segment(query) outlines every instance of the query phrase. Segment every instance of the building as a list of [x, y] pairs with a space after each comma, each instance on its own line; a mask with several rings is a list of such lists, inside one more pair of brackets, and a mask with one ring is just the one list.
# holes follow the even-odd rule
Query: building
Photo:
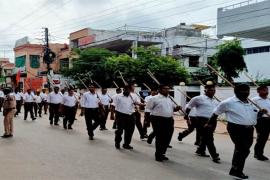
[[[226, 7], [219, 8], [217, 12], [217, 35], [221, 38], [225, 36], [229, 36], [239, 38], [241, 41], [242, 46], [245, 50], [245, 54], [244, 59], [246, 63], [248, 71], [249, 76], [257, 80], [270, 79], [269, 66], [270, 68], [270, 15], [269, 11], [270, 7], [270, 0], [259, 0], [255, 1], [245, 1], [241, 3], [234, 4]], [[236, 82], [246, 82], [250, 81], [244, 74], [240, 74], [240, 78], [235, 79]]]
[[125, 26], [116, 30], [102, 30], [87, 28], [74, 32], [70, 33], [70, 49], [76, 48], [80, 48], [82, 49], [92, 47], [101, 48], [105, 48], [109, 50], [121, 53], [130, 53], [132, 57], [136, 58], [136, 53], [134, 50], [139, 46], [150, 46], [160, 44], [164, 41], [161, 34], [152, 30], [147, 29], [137, 28]]
[[217, 35], [221, 38], [225, 36], [232, 36], [240, 38], [244, 38], [255, 39], [263, 41], [270, 41], [270, 15], [269, 11], [270, 7], [270, 0], [250, 0], [246, 1], [225, 7], [219, 8], [217, 14]]
[[[13, 75], [15, 76], [21, 70], [21, 73], [20, 87], [25, 89], [30, 87], [34, 89], [39, 89], [47, 86], [47, 65], [43, 61], [44, 45], [40, 44], [32, 44], [25, 40], [23, 44], [20, 39], [18, 43], [17, 41], [14, 49], [15, 57], [15, 67]], [[54, 73], [60, 73], [60, 71], [66, 68], [69, 68], [69, 49], [68, 45], [64, 44], [60, 44], [56, 43], [57, 44], [49, 44], [49, 47], [56, 55], [54, 62], [50, 65]]]
[[3, 87], [3, 85], [10, 87], [12, 87], [12, 78], [11, 80], [13, 70], [15, 66], [13, 62], [12, 64], [9, 60], [9, 58], [0, 58], [0, 68], [1, 72], [0, 83]]

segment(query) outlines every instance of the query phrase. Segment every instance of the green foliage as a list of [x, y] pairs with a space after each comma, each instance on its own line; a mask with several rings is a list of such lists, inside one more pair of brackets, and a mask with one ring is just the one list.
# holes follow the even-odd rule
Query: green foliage
[[233, 41], [227, 41], [223, 44], [218, 47], [218, 51], [214, 56], [215, 59], [217, 59], [213, 61], [214, 65], [220, 67], [220, 71], [222, 71], [227, 79], [232, 82], [233, 82], [233, 78], [235, 78], [239, 77], [239, 73], [243, 71], [247, 71], [247, 69], [246, 65], [244, 61], [243, 54], [244, 56], [244, 50], [241, 46], [240, 41], [236, 40], [231, 40]]
[[124, 75], [125, 80], [129, 82], [134, 81], [139, 85], [145, 83], [150, 85], [154, 85], [154, 83], [147, 73], [147, 69], [154, 73], [157, 79], [162, 83], [168, 83], [172, 85], [177, 84], [182, 81], [187, 81], [188, 77], [188, 73], [184, 67], [179, 64], [176, 60], [168, 56], [164, 57], [159, 55], [160, 50], [154, 47], [144, 48], [140, 46], [137, 50], [138, 59], [132, 59], [129, 55], [125, 54], [117, 55], [105, 49], [97, 49], [97, 48], [81, 50], [76, 52], [77, 56], [73, 61], [73, 68], [63, 73], [67, 76], [70, 76], [74, 78], [74, 76], [78, 76], [84, 80], [85, 84], [90, 83], [90, 79], [88, 74], [92, 74], [92, 78], [103, 86], [109, 87], [113, 87], [112, 81], [116, 81], [120, 85], [124, 85], [120, 77], [119, 70]]

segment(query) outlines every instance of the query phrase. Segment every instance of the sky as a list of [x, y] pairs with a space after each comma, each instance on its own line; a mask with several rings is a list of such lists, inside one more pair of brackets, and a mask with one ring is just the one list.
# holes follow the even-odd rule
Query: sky
[[[88, 27], [96, 29], [108, 29], [112, 30], [127, 25], [136, 28], [146, 27], [148, 28], [161, 29], [175, 26], [183, 22], [187, 24], [203, 24], [212, 26], [216, 25], [217, 8], [235, 4], [245, 0], [7, 0], [9, 1], [0, 0], [0, 57], [8, 57], [14, 63], [14, 55], [13, 50], [16, 40], [28, 36], [33, 43], [39, 43], [43, 44], [44, 34], [44, 27], [49, 27], [50, 42], [68, 43], [68, 39], [69, 33]], [[216, 29], [213, 28], [206, 32], [212, 36], [216, 35]]]

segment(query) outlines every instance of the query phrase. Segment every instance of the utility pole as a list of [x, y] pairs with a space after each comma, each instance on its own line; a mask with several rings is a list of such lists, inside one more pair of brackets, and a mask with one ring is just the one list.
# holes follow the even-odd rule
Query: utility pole
[[50, 65], [53, 61], [56, 56], [55, 53], [50, 50], [49, 45], [49, 32], [48, 28], [44, 28], [45, 30], [45, 46], [44, 55], [43, 59], [45, 64], [46, 62], [47, 66], [47, 78], [48, 88], [50, 91], [50, 80], [49, 78], [51, 69]]

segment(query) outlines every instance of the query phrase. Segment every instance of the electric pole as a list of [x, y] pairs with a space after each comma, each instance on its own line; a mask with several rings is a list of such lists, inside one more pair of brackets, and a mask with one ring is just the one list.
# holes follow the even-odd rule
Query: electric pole
[[56, 56], [55, 53], [50, 50], [49, 45], [49, 32], [48, 28], [44, 28], [45, 30], [45, 47], [43, 60], [45, 64], [46, 62], [47, 66], [47, 78], [48, 88], [50, 91], [50, 80], [49, 78], [51, 69], [50, 65], [53, 61]]

